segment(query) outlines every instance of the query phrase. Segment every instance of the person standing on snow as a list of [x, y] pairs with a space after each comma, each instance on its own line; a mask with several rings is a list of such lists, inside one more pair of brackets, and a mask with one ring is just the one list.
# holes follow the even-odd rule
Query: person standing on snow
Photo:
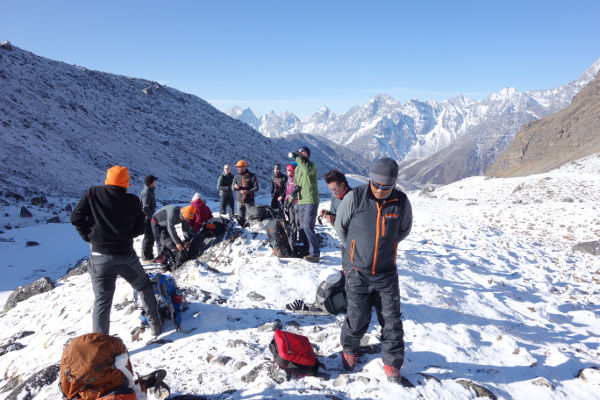
[[292, 226], [292, 229], [294, 233], [294, 240], [297, 240], [297, 236], [300, 225], [297, 216], [297, 200], [290, 203], [289, 200], [294, 189], [295, 185], [295, 179], [294, 175], [295, 171], [295, 167], [292, 163], [286, 166], [286, 173], [288, 178], [286, 186], [286, 191], [284, 205], [284, 211], [287, 213], [289, 222]]
[[88, 268], [95, 298], [92, 317], [93, 323], [93, 332], [108, 334], [110, 326], [110, 314], [117, 276], [121, 276], [136, 290], [141, 293], [142, 303], [152, 333], [155, 337], [161, 333], [161, 322], [152, 286], [133, 248], [133, 238], [144, 233], [145, 217], [138, 197], [127, 193], [130, 179], [129, 172], [126, 167], [116, 165], [107, 170], [105, 186], [95, 186], [88, 189], [72, 211], [71, 222], [85, 241], [90, 243], [91, 253], [88, 263]]
[[281, 173], [281, 168], [280, 164], [275, 164], [274, 167], [273, 174], [271, 178], [271, 207], [276, 210], [278, 210], [282, 208], [285, 199], [287, 180], [288, 180], [287, 176]]
[[217, 190], [219, 191], [220, 199], [220, 212], [221, 216], [225, 215], [227, 208], [229, 211], [229, 217], [232, 218], [234, 213], [233, 208], [234, 206], [233, 189], [232, 190], [234, 175], [230, 171], [230, 167], [227, 163], [223, 168], [223, 173], [219, 177], [217, 183]]
[[234, 177], [233, 186], [236, 192], [237, 214], [240, 219], [239, 221], [242, 228], [245, 224], [246, 210], [247, 206], [254, 206], [254, 197], [259, 188], [256, 176], [247, 169], [248, 164], [243, 160], [239, 160], [235, 165], [238, 172]]
[[372, 308], [375, 307], [377, 318], [382, 328], [381, 333], [383, 345], [382, 357], [386, 376], [390, 382], [401, 383], [401, 376], [399, 372], [404, 360], [404, 352], [403, 327], [400, 315], [400, 298], [398, 274], [396, 264], [397, 244], [409, 235], [412, 225], [412, 208], [407, 196], [395, 187], [398, 171], [398, 164], [392, 158], [383, 158], [376, 161], [370, 173], [370, 182], [353, 190], [349, 195], [345, 196], [338, 208], [334, 226], [340, 240], [346, 248], [342, 264], [345, 271], [346, 285], [347, 311], [340, 338], [343, 351], [342, 362], [344, 369], [351, 371], [355, 369], [361, 339], [367, 330], [371, 319]]
[[154, 259], [153, 251], [154, 243], [154, 239], [152, 231], [151, 222], [152, 216], [156, 210], [155, 188], [157, 183], [158, 178], [152, 175], [147, 175], [144, 180], [145, 185], [140, 194], [140, 199], [142, 210], [146, 216], [144, 237], [142, 243], [142, 261], [149, 262]]
[[320, 247], [318, 238], [315, 232], [315, 226], [317, 215], [319, 200], [317, 177], [317, 167], [315, 163], [310, 160], [310, 149], [306, 146], [302, 146], [297, 151], [290, 153], [290, 157], [294, 156], [298, 165], [295, 170], [295, 186], [300, 189], [293, 191], [287, 203], [292, 204], [298, 198], [298, 219], [300, 223], [300, 228], [307, 240], [309, 247], [309, 254], [303, 258], [310, 262], [318, 263], [320, 259]]

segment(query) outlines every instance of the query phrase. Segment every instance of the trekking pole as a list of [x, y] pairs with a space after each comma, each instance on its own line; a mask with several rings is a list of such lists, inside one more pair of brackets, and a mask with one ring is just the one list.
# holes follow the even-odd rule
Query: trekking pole
[[240, 232], [239, 231], [235, 233], [234, 234], [216, 257], [212, 260], [213, 262], [213, 266], [208, 265], [211, 268], [218, 271], [214, 266], [226, 248], [236, 239]]

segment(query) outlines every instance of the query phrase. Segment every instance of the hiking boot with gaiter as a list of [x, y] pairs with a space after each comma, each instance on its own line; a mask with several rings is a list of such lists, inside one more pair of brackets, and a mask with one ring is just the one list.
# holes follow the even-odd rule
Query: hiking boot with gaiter
[[402, 378], [400, 372], [399, 374], [399, 369], [389, 365], [384, 365], [384, 371], [386, 375], [389, 382], [393, 383], [400, 384]]
[[354, 370], [356, 366], [356, 362], [357, 356], [352, 354], [342, 353], [342, 365], [344, 369], [344, 370], [349, 371], [354, 371]]

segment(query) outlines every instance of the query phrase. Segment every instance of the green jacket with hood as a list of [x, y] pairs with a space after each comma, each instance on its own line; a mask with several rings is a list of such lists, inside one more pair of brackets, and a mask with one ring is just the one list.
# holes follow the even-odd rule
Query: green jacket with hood
[[295, 186], [300, 186], [301, 189], [295, 196], [291, 195], [289, 201], [291, 205], [296, 198], [298, 199], [298, 204], [318, 204], [320, 200], [318, 192], [317, 173], [317, 168], [315, 163], [311, 161], [304, 161], [301, 156], [297, 156], [296, 161], [298, 165], [295, 169]]

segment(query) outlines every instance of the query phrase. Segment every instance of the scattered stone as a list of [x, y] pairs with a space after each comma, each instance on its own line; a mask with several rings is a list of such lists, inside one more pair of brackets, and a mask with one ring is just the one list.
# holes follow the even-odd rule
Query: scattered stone
[[31, 335], [35, 333], [34, 331], [21, 331], [17, 333], [10, 338], [9, 341], [15, 341]]
[[584, 368], [579, 371], [577, 377], [582, 380], [585, 381], [589, 381], [593, 382], [600, 383], [600, 367], [596, 366], [585, 368]]
[[210, 363], [213, 364], [221, 366], [224, 366], [232, 360], [232, 357], [226, 356], [220, 356], [211, 361]]
[[247, 343], [243, 340], [239, 339], [233, 340], [229, 339], [226, 345], [226, 346], [232, 348], [243, 346], [247, 346]]
[[555, 389], [554, 385], [545, 378], [544, 377], [540, 377], [530, 382], [534, 385], [543, 387], [547, 387], [553, 390]]
[[564, 197], [563, 202], [571, 203], [574, 203], [574, 199], [569, 197], [565, 198]]
[[31, 198], [31, 202], [30, 200], [31, 205], [39, 206], [42, 205], [47, 204], [48, 201], [47, 200], [45, 196], [37, 196], [39, 197], [35, 197]]
[[197, 379], [198, 381], [198, 383], [202, 384], [203, 382], [203, 374], [199, 374]]
[[150, 87], [145, 87], [143, 90], [142, 88], [142, 92], [147, 95], [151, 95], [153, 94], [153, 90], [152, 87], [148, 86]]
[[421, 191], [419, 194], [420, 197], [434, 198], [438, 197], [433, 194], [434, 190], [435, 192], [435, 187], [431, 185], [426, 185]]
[[65, 211], [70, 212], [72, 212], [72, 208], [71, 204], [67, 204], [65, 207]]
[[300, 326], [298, 322], [294, 320], [286, 322], [286, 327], [289, 328], [299, 328]]
[[459, 379], [454, 381], [458, 383], [468, 390], [470, 391], [474, 391], [477, 397], [487, 397], [493, 400], [497, 400], [497, 398], [491, 391], [484, 387], [478, 384], [468, 380], [464, 379]]
[[333, 383], [333, 386], [340, 386], [349, 384], [351, 381], [349, 375], [345, 374], [340, 374], [335, 380]]
[[286, 376], [285, 372], [280, 369], [275, 363], [269, 363], [268, 368], [268, 376], [276, 382], [280, 384], [284, 382], [285, 381], [287, 376]]
[[61, 223], [60, 218], [57, 216], [50, 218], [46, 220], [47, 225], [48, 224], [51, 223]]
[[24, 206], [22, 206], [20, 210], [20, 217], [23, 218], [28, 218], [32, 217], [32, 213]]
[[243, 361], [240, 361], [234, 364], [234, 370], [238, 371], [239, 370], [243, 368], [248, 365], [247, 363]]
[[4, 306], [3, 312], [6, 312], [16, 306], [18, 302], [25, 300], [35, 295], [43, 293], [51, 290], [55, 287], [52, 281], [49, 277], [45, 276], [37, 280], [26, 286], [16, 288], [10, 295]]
[[12, 44], [7, 40], [3, 40], [5, 41], [0, 42], [0, 48], [1, 48], [8, 51], [12, 51], [13, 49]]
[[325, 341], [329, 335], [325, 332], [317, 336], [314, 340], [314, 342], [319, 343], [321, 343]]
[[12, 342], [7, 344], [3, 345], [0, 346], [0, 356], [2, 356], [7, 353], [13, 351], [19, 350], [25, 347], [25, 346], [18, 342]]
[[282, 329], [283, 326], [281, 320], [277, 319], [275, 321], [271, 322], [267, 322], [257, 328], [260, 332], [274, 331], [278, 329]]
[[573, 250], [576, 251], [587, 253], [594, 255], [600, 255], [600, 241], [592, 241], [588, 242], [583, 242], [578, 244], [573, 247]]
[[369, 378], [365, 376], [357, 376], [355, 379], [355, 380], [364, 384], [364, 385], [368, 385], [370, 382], [370, 378]]
[[86, 257], [81, 259], [76, 262], [75, 266], [67, 270], [67, 273], [59, 280], [62, 280], [72, 276], [81, 275], [87, 272], [88, 258]]
[[39, 242], [35, 241], [27, 241], [26, 243], [26, 247], [30, 247], [39, 246], [40, 244]]
[[3, 393], [11, 390], [19, 385], [22, 381], [22, 375], [18, 375], [11, 378], [7, 381], [5, 383], [0, 389], [0, 393]]
[[262, 295], [252, 291], [253, 292], [248, 293], [247, 297], [251, 299], [252, 300], [257, 301], [261, 301], [265, 300], [265, 297]]
[[241, 381], [245, 383], [250, 383], [255, 381], [258, 376], [260, 372], [264, 367], [264, 362], [263, 364], [259, 364], [246, 374], [241, 377]]
[[54, 364], [36, 373], [17, 386], [6, 398], [6, 400], [22, 400], [31, 399], [38, 394], [42, 387], [52, 384], [57, 380], [59, 373], [59, 364]]

